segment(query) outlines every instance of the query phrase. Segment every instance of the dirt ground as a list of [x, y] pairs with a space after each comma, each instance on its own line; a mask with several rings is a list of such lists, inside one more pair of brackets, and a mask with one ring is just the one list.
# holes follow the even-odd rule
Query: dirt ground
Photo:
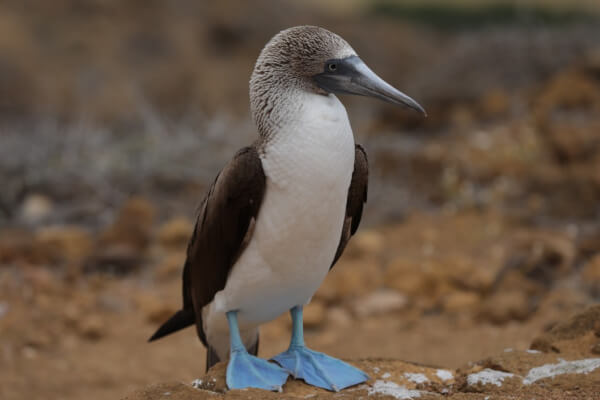
[[449, 368], [438, 368], [386, 358], [366, 358], [350, 362], [369, 374], [369, 379], [365, 383], [334, 393], [306, 385], [300, 380], [288, 379], [280, 393], [262, 391], [257, 389], [227, 390], [225, 380], [226, 363], [219, 363], [193, 385], [171, 382], [150, 385], [127, 396], [124, 400], [150, 400], [168, 397], [175, 400], [195, 400], [215, 398], [258, 399], [306, 398], [331, 399], [393, 398], [398, 399], [436, 399], [445, 398], [453, 400], [464, 399], [483, 400], [492, 398], [522, 400], [533, 398], [541, 398], [551, 400], [596, 399], [600, 391], [600, 358], [596, 357], [600, 334], [600, 306], [595, 306], [559, 323], [548, 332], [536, 338], [531, 349], [521, 351], [510, 348], [479, 361], [471, 362], [457, 369]]
[[[339, 357], [353, 359], [382, 357], [453, 369], [508, 349], [527, 350], [536, 336], [589, 305], [600, 287], [597, 257], [580, 271], [572, 267], [576, 249], [573, 240], [561, 233], [539, 232], [505, 223], [492, 214], [473, 213], [446, 216], [414, 215], [401, 224], [363, 231], [356, 237], [344, 258], [327, 279], [306, 311], [307, 343], [312, 347]], [[192, 328], [152, 344], [145, 343], [156, 327], [180, 305], [180, 267], [190, 223], [178, 218], [153, 229], [147, 252], [155, 257], [156, 263], [125, 278], [108, 275], [82, 276], [73, 271], [63, 273], [33, 266], [2, 269], [0, 276], [3, 312], [0, 325], [2, 331], [1, 392], [3, 400], [46, 398], [119, 398], [132, 390], [156, 382], [173, 381], [190, 382], [204, 374], [204, 351]], [[283, 316], [262, 328], [260, 354], [267, 357], [285, 349], [290, 337], [290, 318]], [[81, 242], [74, 242], [75, 231], [39, 233], [34, 239], [53, 244], [53, 250], [62, 249], [64, 258], [82, 247]], [[104, 233], [105, 237], [131, 217], [124, 214], [150, 206], [140, 199], [130, 202], [120, 219]], [[28, 247], [12, 257], [42, 257], [44, 252]], [[551, 275], [527, 275], [541, 266]], [[520, 251], [524, 252], [517, 262], [508, 260]], [[530, 247], [538, 248], [536, 257], [529, 256]]]
[[[247, 83], [255, 58], [266, 41], [281, 28], [307, 23], [325, 26], [346, 38], [374, 70], [424, 105], [430, 117], [423, 120], [406, 111], [367, 99], [343, 97], [358, 142], [366, 147], [370, 164], [369, 198], [358, 234], [305, 311], [307, 344], [318, 350], [350, 360], [386, 359], [397, 368], [446, 368], [466, 376], [486, 368], [523, 374], [512, 360], [481, 363], [502, 354], [526, 354], [532, 344], [548, 357], [558, 357], [554, 342], [543, 335], [600, 300], [600, 26], [589, 21], [595, 13], [583, 8], [586, 17], [524, 9], [505, 20], [463, 25], [489, 12], [442, 6], [432, 22], [421, 10], [361, 1], [321, 3], [223, 1], [212, 7], [193, 1], [164, 2], [62, 0], [50, 3], [39, 0], [26, 7], [22, 1], [0, 2], [0, 351], [0, 399], [119, 399], [155, 383], [179, 381], [185, 397], [193, 379], [204, 376], [204, 350], [192, 328], [151, 344], [145, 340], [181, 303], [181, 268], [196, 209], [215, 174], [238, 148], [253, 141], [256, 133], [248, 115]], [[269, 357], [287, 347], [290, 333], [290, 319], [286, 315], [262, 327], [260, 356]], [[599, 357], [597, 338], [588, 337], [586, 357]]]

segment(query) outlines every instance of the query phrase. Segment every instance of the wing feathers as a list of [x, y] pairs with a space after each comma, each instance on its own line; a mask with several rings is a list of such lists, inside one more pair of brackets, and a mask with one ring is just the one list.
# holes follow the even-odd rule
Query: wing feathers
[[368, 161], [366, 152], [358, 143], [355, 147], [355, 163], [348, 194], [346, 209], [346, 219], [343, 227], [339, 245], [330, 268], [332, 268], [341, 256], [350, 238], [357, 230], [361, 220], [364, 203], [367, 201], [368, 183]]
[[[190, 325], [195, 320], [199, 337], [206, 346], [207, 344], [202, 324], [202, 308], [213, 300], [216, 293], [224, 288], [229, 272], [251, 239], [254, 223], [261, 206], [266, 185], [264, 172], [256, 147], [252, 146], [241, 149], [225, 167], [216, 178], [202, 203], [193, 233], [188, 244], [186, 260], [183, 273], [183, 308], [161, 327], [153, 337], [155, 339]], [[190, 321], [189, 316], [195, 314], [195, 318]]]
[[189, 274], [183, 277], [189, 279], [188, 289], [196, 315], [196, 321], [199, 333], [204, 343], [201, 321], [202, 308], [213, 300], [216, 293], [224, 288], [229, 272], [251, 238], [253, 222], [257, 216], [263, 199], [266, 183], [261, 161], [255, 147], [246, 147], [238, 152], [231, 162], [224, 168], [215, 181], [205, 200], [196, 226], [194, 235], [188, 246], [187, 261], [189, 265]]

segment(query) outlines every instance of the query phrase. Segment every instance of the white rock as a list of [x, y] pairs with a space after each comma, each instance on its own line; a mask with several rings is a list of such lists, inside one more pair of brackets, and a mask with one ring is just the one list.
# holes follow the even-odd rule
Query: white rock
[[429, 381], [427, 377], [424, 374], [420, 373], [404, 373], [404, 376], [410, 381], [418, 384], [427, 382]]
[[344, 307], [335, 306], [330, 308], [327, 314], [327, 321], [335, 326], [342, 327], [350, 325], [352, 322], [352, 316]]
[[372, 387], [368, 388], [368, 392], [369, 396], [374, 395], [382, 395], [391, 396], [397, 399], [410, 399], [417, 398], [421, 396], [421, 392], [417, 390], [410, 390], [393, 382], [378, 380], [376, 380]]
[[196, 379], [192, 382], [192, 386], [195, 388], [201, 388], [201, 387], [203, 383], [202, 379]]
[[29, 194], [25, 199], [21, 207], [20, 215], [23, 220], [28, 223], [37, 223], [41, 221], [47, 217], [51, 212], [53, 208], [53, 204], [51, 200], [47, 197], [43, 195], [37, 194]]
[[436, 372], [437, 377], [444, 381], [450, 380], [454, 378], [453, 373], [447, 370], [442, 369], [438, 369]]
[[490, 369], [486, 368], [480, 372], [468, 375], [467, 380], [468, 385], [473, 386], [479, 383], [483, 385], [488, 384], [492, 384], [497, 386], [501, 386], [505, 378], [509, 378], [514, 376], [514, 374]]
[[359, 299], [354, 306], [354, 310], [357, 315], [361, 317], [372, 315], [381, 314], [400, 310], [406, 306], [407, 302], [406, 296], [394, 290], [388, 289], [382, 289], [374, 292]]
[[560, 362], [556, 364], [548, 364], [538, 367], [532, 368], [523, 380], [524, 384], [528, 385], [537, 381], [538, 380], [548, 378], [553, 378], [558, 375], [565, 374], [573, 374], [577, 373], [582, 374], [587, 374], [600, 367], [600, 358], [594, 358], [590, 359], [586, 359], [571, 361], [560, 360]]

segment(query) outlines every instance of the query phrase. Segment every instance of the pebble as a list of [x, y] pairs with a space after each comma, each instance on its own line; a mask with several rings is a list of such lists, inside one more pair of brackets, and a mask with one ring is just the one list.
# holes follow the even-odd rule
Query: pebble
[[327, 316], [327, 320], [334, 326], [342, 327], [347, 326], [351, 324], [353, 319], [351, 314], [344, 308], [339, 306], [334, 306], [329, 309]]
[[354, 303], [353, 311], [357, 316], [361, 317], [387, 313], [398, 311], [404, 308], [407, 304], [407, 298], [401, 293], [397, 291], [389, 289], [381, 289], [362, 297]]
[[194, 226], [187, 218], [181, 217], [177, 217], [168, 221], [161, 226], [158, 231], [158, 240], [162, 246], [168, 249], [185, 249], [190, 238]]
[[165, 322], [170, 316], [174, 314], [177, 310], [164, 302], [159, 300], [156, 296], [142, 293], [135, 298], [135, 301], [138, 307], [144, 315], [146, 320], [150, 323], [155, 324], [159, 324]]
[[21, 206], [20, 213], [20, 217], [25, 223], [32, 224], [40, 223], [50, 215], [54, 207], [54, 205], [51, 199], [44, 195], [38, 194], [29, 194], [24, 200]]
[[469, 310], [473, 308], [481, 302], [480, 295], [474, 292], [460, 291], [456, 291], [446, 296], [443, 300], [443, 305], [445, 310], [451, 312], [456, 312], [465, 310]]
[[467, 384], [470, 386], [485, 385], [489, 384], [497, 386], [502, 386], [504, 379], [514, 377], [514, 374], [495, 370], [487, 368], [477, 373], [469, 374], [467, 377]]
[[383, 234], [379, 232], [372, 230], [365, 230], [367, 231], [358, 232], [353, 238], [351, 242], [352, 250], [356, 250], [359, 255], [375, 255], [380, 253], [384, 250], [385, 246], [385, 238]]
[[91, 315], [85, 318], [79, 323], [78, 330], [81, 336], [85, 338], [93, 341], [97, 341], [106, 335], [106, 330], [104, 321], [98, 316]]
[[303, 312], [303, 316], [304, 326], [307, 328], [315, 328], [321, 325], [325, 319], [326, 313], [325, 307], [322, 302], [315, 300], [304, 307]]

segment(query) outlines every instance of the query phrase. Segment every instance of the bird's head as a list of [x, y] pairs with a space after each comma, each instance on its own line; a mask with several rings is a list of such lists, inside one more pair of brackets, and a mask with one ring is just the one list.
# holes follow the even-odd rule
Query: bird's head
[[[256, 106], [269, 107], [264, 101], [266, 92], [273, 88], [281, 92], [288, 88], [298, 88], [324, 95], [332, 94], [350, 94], [373, 97], [384, 101], [409, 107], [426, 115], [425, 110], [416, 101], [387, 83], [372, 71], [357, 55], [353, 48], [340, 36], [325, 29], [314, 26], [299, 26], [284, 30], [273, 37], [262, 51], [257, 61], [250, 82], [250, 93], [254, 114]], [[254, 104], [262, 98], [262, 102]], [[278, 101], [272, 98], [270, 102]]]

